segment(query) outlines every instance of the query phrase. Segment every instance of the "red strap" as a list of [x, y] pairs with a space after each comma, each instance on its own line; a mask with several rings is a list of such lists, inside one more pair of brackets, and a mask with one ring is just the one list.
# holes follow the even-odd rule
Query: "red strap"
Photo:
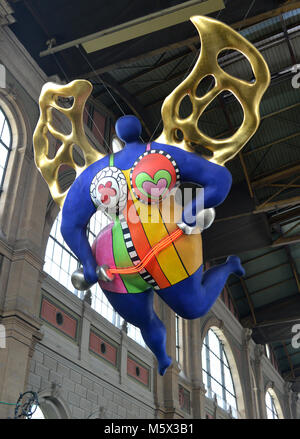
[[179, 228], [164, 238], [155, 245], [146, 255], [139, 264], [135, 266], [124, 268], [112, 268], [108, 270], [109, 273], [114, 274], [134, 274], [140, 271], [150, 262], [153, 257], [181, 236], [184, 232]]

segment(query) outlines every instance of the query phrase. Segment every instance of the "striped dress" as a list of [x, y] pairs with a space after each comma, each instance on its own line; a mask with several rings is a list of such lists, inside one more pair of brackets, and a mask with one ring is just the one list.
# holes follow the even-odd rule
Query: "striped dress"
[[[94, 177], [90, 189], [91, 198], [95, 206], [110, 215], [112, 222], [99, 233], [93, 245], [92, 250], [98, 265], [106, 265], [112, 268], [130, 267], [138, 264], [159, 241], [174, 232], [177, 227], [176, 223], [181, 219], [182, 205], [177, 203], [174, 195], [180, 183], [180, 171], [174, 159], [166, 151], [152, 149], [148, 143], [145, 153], [141, 155], [130, 169], [124, 170], [115, 167], [113, 153], [110, 157], [109, 166], [103, 169]], [[139, 293], [149, 289], [160, 290], [171, 286], [189, 277], [203, 264], [201, 234], [183, 235], [154, 257], [140, 272], [133, 274], [117, 274], [112, 282], [99, 281], [102, 288], [117, 293]]]

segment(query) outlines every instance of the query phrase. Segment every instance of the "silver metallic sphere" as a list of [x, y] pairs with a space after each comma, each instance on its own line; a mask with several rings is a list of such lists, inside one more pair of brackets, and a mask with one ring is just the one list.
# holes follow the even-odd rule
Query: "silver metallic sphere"
[[[82, 267], [73, 272], [73, 273], [71, 277], [71, 281], [75, 289], [82, 291], [85, 291], [92, 287], [94, 284], [89, 283], [85, 280], [83, 272], [83, 268]], [[103, 265], [97, 267], [96, 271], [98, 278], [98, 280], [102, 280], [108, 282], [113, 280], [115, 275], [111, 275], [108, 271], [109, 266]]]

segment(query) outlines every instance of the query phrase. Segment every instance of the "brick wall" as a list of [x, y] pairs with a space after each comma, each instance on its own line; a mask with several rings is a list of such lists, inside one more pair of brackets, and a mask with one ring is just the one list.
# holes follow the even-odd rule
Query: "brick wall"
[[[64, 288], [49, 276], [43, 286], [40, 310], [40, 317], [43, 322], [41, 331], [43, 335], [42, 341], [36, 344], [33, 355], [30, 361], [27, 390], [33, 390], [42, 395], [46, 392], [49, 396], [55, 386], [55, 398], [66, 407], [70, 417], [84, 419], [88, 418], [103, 417], [110, 419], [147, 418], [151, 419], [155, 418], [155, 408], [153, 390], [153, 382], [154, 360], [152, 353], [129, 338], [126, 333], [115, 327], [91, 308], [89, 304], [83, 302]], [[58, 313], [75, 323], [77, 329], [70, 334], [64, 324], [57, 324], [56, 319]], [[139, 365], [142, 378], [131, 373], [128, 362], [133, 360]], [[105, 344], [105, 352], [101, 353], [101, 344]]]
[[[40, 344], [36, 346], [35, 352], [31, 361], [28, 383], [28, 387], [32, 390], [42, 392], [51, 388], [51, 383], [57, 383], [58, 397], [68, 406], [73, 418], [85, 419], [89, 418], [97, 417], [99, 412], [103, 411], [103, 417], [110, 419], [122, 419], [139, 418], [154, 419], [154, 408], [150, 407], [139, 400], [139, 395], [134, 399], [134, 393], [130, 395], [118, 388], [117, 382], [111, 384], [81, 368]], [[99, 376], [101, 373], [101, 364], [99, 364]]]

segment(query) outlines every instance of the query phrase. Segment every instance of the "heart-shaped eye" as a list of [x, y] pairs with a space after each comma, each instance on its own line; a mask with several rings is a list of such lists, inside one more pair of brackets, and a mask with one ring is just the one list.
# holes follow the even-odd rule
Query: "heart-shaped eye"
[[142, 187], [143, 191], [148, 194], [153, 198], [158, 198], [163, 195], [163, 194], [167, 189], [167, 180], [164, 178], [160, 178], [156, 184], [151, 181], [144, 181]]
[[153, 197], [157, 198], [161, 196], [166, 192], [170, 185], [172, 178], [170, 174], [167, 170], [161, 169], [163, 170], [158, 170], [155, 174], [153, 178], [146, 172], [141, 172], [137, 175], [136, 180], [136, 186], [144, 195]]

